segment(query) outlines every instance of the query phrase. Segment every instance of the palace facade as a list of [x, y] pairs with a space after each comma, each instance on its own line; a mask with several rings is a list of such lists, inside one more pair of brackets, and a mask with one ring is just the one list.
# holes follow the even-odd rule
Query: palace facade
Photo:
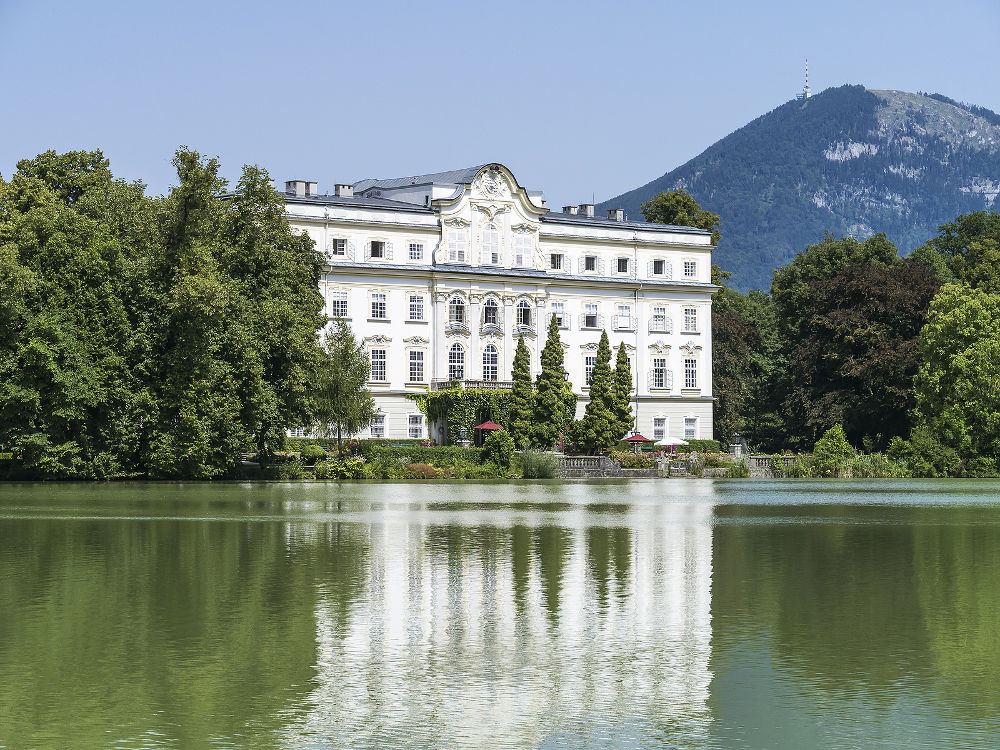
[[540, 355], [552, 314], [559, 322], [566, 374], [578, 396], [578, 417], [589, 399], [589, 380], [602, 330], [607, 331], [614, 349], [624, 342], [634, 374], [636, 429], [651, 438], [675, 437], [703, 439], [712, 437], [711, 296], [718, 288], [710, 282], [712, 244], [709, 231], [625, 220], [622, 210], [612, 210], [607, 217], [595, 217], [592, 203], [550, 212], [540, 192], [523, 189], [508, 168], [495, 163], [450, 172], [336, 185], [332, 195], [318, 195], [316, 182], [286, 182], [286, 214], [293, 228], [308, 233], [323, 251], [328, 263], [320, 282], [329, 318], [346, 318], [372, 360], [371, 388], [381, 414], [363, 437], [448, 439], [443, 425], [429, 425], [408, 395], [448, 387], [457, 380], [466, 388], [510, 388], [516, 339], [522, 335], [531, 353], [532, 378], [540, 372]]

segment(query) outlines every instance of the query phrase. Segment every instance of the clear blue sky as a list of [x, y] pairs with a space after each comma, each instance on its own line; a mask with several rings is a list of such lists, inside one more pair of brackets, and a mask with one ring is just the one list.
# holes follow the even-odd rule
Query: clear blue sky
[[550, 206], [604, 199], [648, 181], [684, 162], [733, 130], [794, 96], [802, 87], [803, 59], [809, 57], [812, 91], [846, 83], [935, 92], [1000, 111], [997, 47], [1000, 40], [1000, 0], [848, 0], [828, 3], [730, 0], [691, 2], [340, 2], [140, 2], [0, 0], [0, 65], [4, 72], [0, 113], [0, 174], [10, 176], [18, 159], [48, 149], [104, 149], [117, 176], [146, 181], [152, 194], [166, 191], [175, 179], [169, 160], [180, 143], [221, 159], [225, 176], [236, 177], [243, 162], [260, 163], [280, 182], [291, 177], [317, 179], [321, 188], [370, 176], [399, 176], [498, 161], [510, 166], [526, 187], [544, 190]]

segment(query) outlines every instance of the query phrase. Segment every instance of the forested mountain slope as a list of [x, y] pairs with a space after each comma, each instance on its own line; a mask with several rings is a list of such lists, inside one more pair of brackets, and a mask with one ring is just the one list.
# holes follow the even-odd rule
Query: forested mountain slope
[[963, 213], [1000, 207], [1000, 116], [984, 108], [961, 104], [943, 96], [866, 89], [858, 84], [829, 89], [805, 101], [791, 100], [719, 141], [694, 159], [649, 183], [603, 203], [601, 208], [624, 207], [629, 217], [638, 217], [640, 204], [662, 191], [684, 188], [706, 209], [721, 215], [723, 236], [714, 260], [734, 273], [733, 286], [742, 289], [769, 287], [772, 270], [788, 262], [796, 252], [822, 239], [825, 231], [865, 238], [882, 230], [903, 251], [910, 250], [936, 234], [937, 227]]

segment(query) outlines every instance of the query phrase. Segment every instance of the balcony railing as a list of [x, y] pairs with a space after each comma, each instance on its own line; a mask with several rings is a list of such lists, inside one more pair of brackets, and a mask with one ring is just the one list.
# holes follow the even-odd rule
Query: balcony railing
[[671, 333], [671, 328], [669, 321], [652, 319], [649, 322], [648, 332]]
[[464, 321], [450, 320], [446, 323], [445, 330], [448, 331], [457, 331], [465, 333], [469, 333], [470, 330], [468, 324]]
[[623, 316], [619, 315], [614, 317], [615, 330], [620, 330], [631, 331], [635, 330], [635, 318], [628, 316]]
[[503, 331], [502, 326], [498, 323], [483, 323], [481, 326], [480, 332], [484, 334], [492, 333], [493, 334], [502, 335]]
[[519, 323], [514, 325], [513, 332], [514, 336], [525, 334], [534, 334], [535, 330], [534, 326], [529, 323]]
[[431, 382], [431, 390], [436, 391], [445, 390], [453, 387], [457, 387], [464, 390], [473, 389], [498, 390], [511, 390], [513, 386], [513, 381], [502, 380], [460, 379], [455, 380], [441, 379], [436, 379]]

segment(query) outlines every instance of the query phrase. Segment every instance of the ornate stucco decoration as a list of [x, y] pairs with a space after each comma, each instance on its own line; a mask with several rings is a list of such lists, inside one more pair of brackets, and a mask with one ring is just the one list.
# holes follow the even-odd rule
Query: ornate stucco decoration
[[650, 350], [656, 353], [660, 354], [668, 352], [671, 348], [672, 345], [661, 342], [656, 342], [650, 345]]
[[490, 222], [494, 221], [498, 215], [509, 211], [510, 210], [508, 206], [492, 204], [476, 204], [475, 208], [484, 214]]
[[484, 171], [477, 177], [473, 185], [473, 190], [478, 193], [489, 199], [508, 199], [510, 196], [510, 188], [506, 180], [496, 167]]
[[598, 343], [589, 343], [581, 345], [581, 350], [586, 351], [597, 351], [598, 347]]
[[693, 356], [694, 355], [702, 350], [702, 346], [694, 344], [694, 342], [688, 342], [680, 347], [680, 350], [684, 353], [689, 356]]
[[403, 341], [408, 344], [415, 345], [426, 345], [430, 343], [429, 339], [419, 336], [411, 336], [413, 337], [404, 338]]
[[630, 344], [626, 343], [625, 345], [626, 349], [626, 352], [634, 352], [636, 351], [636, 347]]
[[387, 337], [382, 335], [374, 335], [374, 336], [365, 337], [364, 341], [369, 344], [381, 345], [386, 344], [392, 341], [391, 337]]

